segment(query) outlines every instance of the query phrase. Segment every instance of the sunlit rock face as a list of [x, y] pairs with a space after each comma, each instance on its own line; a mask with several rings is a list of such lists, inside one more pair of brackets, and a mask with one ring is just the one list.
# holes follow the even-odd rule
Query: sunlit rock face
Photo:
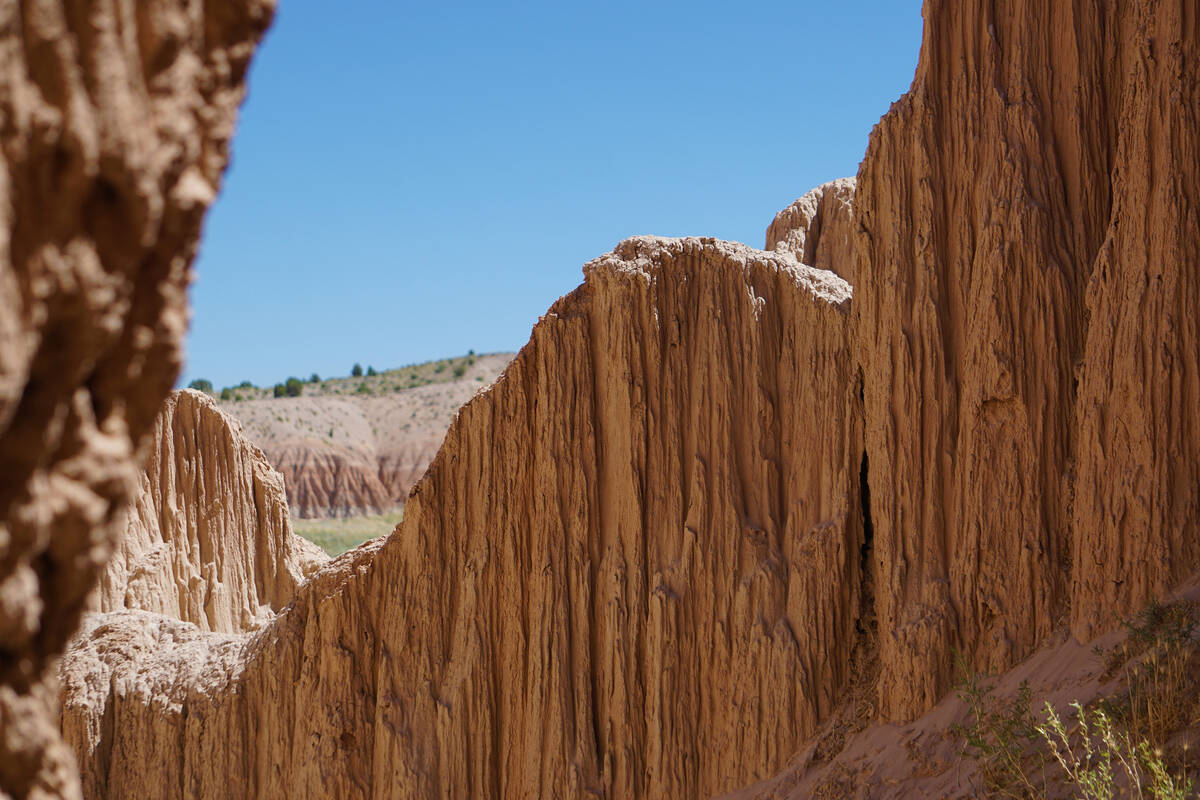
[[[1059, 628], [1086, 639], [1200, 567], [1196, 518], [1200, 443], [1191, 422], [1200, 397], [1196, 264], [1200, 262], [1198, 17], [1184, 4], [1103, 2], [1088, 11], [1043, 0], [1006, 5], [931, 0], [915, 84], [875, 128], [857, 179], [820, 186], [776, 217], [764, 252], [710, 239], [631, 239], [586, 266], [584, 285], [552, 306], [501, 380], [462, 409], [428, 471], [410, 494], [399, 530], [319, 568], [278, 612], [252, 631], [219, 632], [137, 609], [89, 618], [62, 663], [64, 718], [90, 796], [704, 797], [778, 774], [845, 697], [863, 650], [879, 671], [868, 713], [887, 721], [924, 713], [949, 689], [952, 648], [981, 670], [1010, 668]], [[36, 483], [63, 508], [89, 497], [68, 481]], [[83, 401], [76, 416], [109, 408]]]
[[1162, 594], [1200, 564], [1200, 441], [1192, 421], [1200, 404], [1200, 348], [1195, 299], [1200, 288], [1199, 160], [1200, 20], [1188, 4], [1102, 2], [1088, 9], [1040, 0], [1024, 0], [1002, 7], [983, 2], [926, 2], [924, 42], [913, 86], [876, 127], [859, 173], [855, 203], [860, 265], [855, 275], [856, 355], [862, 364], [875, 539], [882, 674], [879, 696], [885, 718], [905, 718], [929, 708], [951, 685], [951, 648], [957, 647], [982, 671], [1014, 665], [1064, 620], [1078, 636], [1088, 638]]
[[93, 605], [100, 612], [128, 609], [152, 611], [195, 624], [201, 630], [232, 632], [253, 629], [284, 607], [307, 576], [328, 559], [319, 547], [293, 534], [281, 475], [269, 466], [262, 451], [245, 439], [237, 422], [221, 411], [207, 394], [188, 390], [171, 393], [160, 412], [146, 455], [136, 498], [130, 507], [125, 534], [101, 577]]
[[[849, 285], [835, 274], [805, 266], [783, 251], [769, 253], [714, 240], [638, 238], [586, 266], [584, 285], [552, 306], [501, 380], [462, 409], [434, 462], [407, 502], [404, 522], [392, 537], [333, 561], [302, 587], [292, 604], [257, 634], [209, 636], [155, 616], [126, 614], [88, 628], [64, 663], [66, 713], [88, 785], [97, 796], [179, 786], [179, 796], [220, 796], [233, 787], [242, 793], [409, 796], [502, 797], [602, 793], [626, 797], [706, 796], [769, 776], [811, 733], [846, 681], [861, 602], [863, 531], [858, 500], [861, 452], [855, 367], [847, 351]], [[117, 737], [100, 722], [105, 715], [140, 721]]]

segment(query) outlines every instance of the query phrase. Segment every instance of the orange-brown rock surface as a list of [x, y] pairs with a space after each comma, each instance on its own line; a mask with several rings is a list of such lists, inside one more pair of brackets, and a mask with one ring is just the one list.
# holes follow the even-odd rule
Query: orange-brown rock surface
[[[72, 730], [90, 793], [134, 795], [164, 786], [180, 796], [282, 795], [507, 797], [599, 794], [626, 797], [706, 796], [766, 777], [785, 762], [831, 707], [846, 680], [861, 600], [860, 434], [847, 407], [859, 396], [845, 335], [850, 287], [835, 275], [803, 266], [783, 252], [768, 253], [712, 240], [641, 238], [586, 266], [585, 285], [553, 306], [499, 383], [463, 408], [434, 464], [408, 500], [405, 520], [393, 537], [334, 560], [301, 589], [293, 604], [257, 634], [210, 636], [160, 617], [132, 612], [95, 618], [64, 663], [65, 727]], [[118, 733], [100, 724], [105, 715], [132, 721]]]
[[159, 415], [146, 457], [137, 498], [130, 508], [125, 535], [101, 577], [95, 604], [98, 610], [138, 609], [156, 612], [195, 624], [201, 630], [232, 632], [253, 628], [289, 602], [303, 579], [328, 558], [317, 546], [293, 534], [281, 476], [270, 467], [261, 451], [243, 439], [238, 424], [222, 412], [207, 394], [185, 390], [171, 394]]
[[[302, 439], [262, 445], [268, 458], [284, 477], [290, 506], [294, 514], [302, 518], [316, 518], [350, 516], [358, 514], [383, 514], [400, 503], [403, 496], [395, 498], [382, 481], [379, 472], [380, 466], [374, 454], [361, 449]], [[440, 442], [434, 442], [428, 457], [430, 462]]]
[[136, 451], [179, 371], [181, 339], [186, 325], [186, 287], [202, 217], [217, 190], [248, 63], [273, 7], [265, 0], [216, 3], [106, 0], [88, 3], [12, 2], [0, 6], [0, 471], [0, 794], [19, 798], [77, 794], [70, 756], [58, 741], [51, 711], [54, 691], [40, 681], [76, 627], [90, 591], [123, 528], [122, 512], [136, 483]]
[[929, 709], [949, 687], [952, 647], [960, 647], [978, 669], [1000, 670], [1028, 654], [1067, 615], [1076, 635], [1091, 637], [1196, 569], [1199, 560], [1200, 442], [1193, 425], [1200, 407], [1200, 341], [1197, 329], [1200, 175], [1200, 18], [1193, 5], [1145, 0], [1080, 6], [1036, 0], [1005, 4], [927, 1], [924, 43], [912, 88], [876, 127], [858, 177], [855, 218], [861, 232], [855, 288], [856, 356], [862, 362], [878, 592], [882, 714], [901, 719]]
[[[912, 89], [877, 126], [855, 184], [835, 181], [800, 199], [770, 226], [767, 252], [707, 239], [631, 239], [585, 268], [585, 285], [555, 304], [500, 382], [462, 409], [393, 536], [353, 551], [319, 569], [279, 614], [255, 632], [218, 633], [144, 610], [90, 616], [63, 663], [64, 721], [91, 796], [702, 797], [759, 782], [805, 753], [819, 724], [855, 700], [870, 720], [903, 721], [931, 710], [947, 692], [953, 647], [979, 669], [1004, 670], [1067, 630], [1085, 640], [1199, 568], [1200, 440], [1192, 429], [1200, 397], [1198, 172], [1200, 15], [1188, 4], [1143, 0], [1092, 4], [928, 0], [924, 43]], [[785, 796], [805, 778], [787, 771], [749, 795]]]

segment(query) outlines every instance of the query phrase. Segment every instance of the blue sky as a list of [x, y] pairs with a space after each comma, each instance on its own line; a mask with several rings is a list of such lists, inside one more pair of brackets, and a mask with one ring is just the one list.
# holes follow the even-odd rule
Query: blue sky
[[183, 383], [205, 376], [219, 388], [246, 380], [268, 385], [292, 375], [345, 376], [355, 361], [381, 369], [448, 355], [518, 349], [549, 304], [581, 282], [581, 265], [632, 234], [711, 235], [759, 246], [773, 214], [813, 186], [857, 171], [871, 128], [911, 83], [922, 33], [919, 0], [743, 2], [530, 2], [526, 3], [281, 0], [276, 21], [255, 61], [223, 192], [207, 219], [192, 295], [193, 317]]

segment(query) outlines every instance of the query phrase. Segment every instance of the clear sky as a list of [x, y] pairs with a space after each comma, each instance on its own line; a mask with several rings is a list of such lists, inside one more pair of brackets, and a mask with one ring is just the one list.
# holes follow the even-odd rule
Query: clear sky
[[632, 234], [711, 235], [762, 247], [764, 230], [776, 212], [815, 185], [856, 172], [872, 127], [912, 82], [922, 28], [919, 0], [766, 1], [550, 0], [520, 3], [383, 0], [281, 0], [276, 21], [255, 61], [223, 193], [208, 217], [192, 292], [193, 318], [183, 383], [205, 376], [219, 388], [247, 379], [264, 386], [294, 375], [344, 376], [355, 361], [382, 369], [449, 355], [519, 349], [541, 312], [582, 281], [581, 265]]

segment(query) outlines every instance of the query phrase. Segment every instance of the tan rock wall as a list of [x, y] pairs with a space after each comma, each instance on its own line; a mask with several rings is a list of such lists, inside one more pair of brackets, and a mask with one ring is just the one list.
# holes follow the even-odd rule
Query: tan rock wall
[[273, 8], [266, 0], [218, 3], [105, 0], [91, 3], [8, 2], [0, 8], [0, 354], [0, 678], [0, 792], [17, 797], [74, 794], [72, 768], [59, 743], [38, 683], [76, 627], [87, 597], [122, 528], [121, 513], [135, 484], [136, 450], [179, 372], [181, 339], [186, 325], [186, 284], [203, 214], [217, 190], [249, 59]]
[[[787, 257], [711, 240], [633, 239], [586, 267], [586, 283], [549, 310], [502, 381], [463, 409], [433, 465], [408, 501], [404, 524], [385, 542], [333, 562], [302, 589], [293, 606], [253, 637], [200, 639], [156, 618], [127, 614], [92, 626], [63, 665], [67, 704], [65, 719], [95, 795], [136, 794], [158, 778], [146, 765], [166, 757], [161, 775], [183, 775], [181, 796], [217, 796], [232, 789], [273, 796], [579, 796], [594, 791], [622, 797], [704, 797], [766, 776], [783, 764], [833, 704], [846, 677], [859, 605], [862, 530], [857, 501], [861, 446], [853, 412], [858, 390], [845, 341], [847, 283]], [[136, 720], [147, 704], [161, 710], [137, 733], [115, 736], [99, 722], [105, 713]], [[209, 665], [185, 681], [172, 680], [186, 658]]]
[[1197, 16], [1178, 4], [1100, 2], [1089, 8], [1035, 0], [1010, 5], [932, 0], [925, 5], [925, 35], [914, 85], [875, 129], [857, 181], [856, 218], [861, 233], [856, 287], [856, 351], [863, 364], [867, 447], [870, 457], [878, 576], [882, 671], [880, 697], [885, 717], [907, 717], [929, 708], [950, 685], [950, 647], [961, 647], [979, 669], [1002, 670], [1031, 651], [1069, 610], [1076, 633], [1087, 636], [1133, 610], [1197, 566], [1197, 441], [1190, 430], [1196, 407], [1197, 344], [1194, 319], [1196, 260], [1196, 90]]
[[126, 532], [100, 580], [95, 603], [96, 610], [143, 609], [193, 623], [202, 630], [234, 632], [256, 627], [289, 602], [303, 579], [327, 559], [320, 548], [293, 534], [281, 476], [270, 467], [261, 451], [243, 439], [238, 424], [222, 412], [207, 394], [185, 390], [171, 394], [159, 415], [145, 459], [138, 496], [130, 507]]
[[[1151, 598], [1162, 598], [1200, 563], [1200, 332], [1197, 328], [1200, 287], [1200, 18], [1191, 4], [1140, 3], [1117, 18], [1128, 37], [1115, 64], [1109, 66], [1108, 156], [1111, 174], [1106, 225], [1081, 299], [1087, 325], [1076, 375], [1074, 466], [1071, 623], [1075, 634], [1086, 639], [1112, 626], [1113, 614], [1129, 615]], [[1104, 188], [1104, 173], [1084, 176]]]
[[[536, 796], [695, 797], [738, 788], [781, 768], [840, 699], [868, 626], [877, 625], [879, 717], [899, 720], [928, 710], [949, 688], [952, 647], [983, 669], [1003, 670], [1032, 651], [1061, 622], [1086, 638], [1200, 566], [1196, 519], [1200, 441], [1191, 428], [1200, 394], [1196, 314], [1198, 45], [1200, 18], [1186, 3], [1100, 1], [1090, 7], [1036, 0], [1007, 5], [929, 0], [923, 49], [912, 89], [876, 127], [856, 183], [826, 185], [783, 212], [768, 232], [769, 253], [709, 240], [632, 239], [587, 267], [585, 285], [552, 307], [502, 381], [462, 410], [394, 535], [323, 567], [278, 617], [255, 634], [217, 635], [141, 611], [93, 617], [64, 663], [65, 729], [82, 761], [89, 794], [140, 796], [166, 786], [179, 796]], [[869, 463], [871, 539], [860, 510]], [[856, 285], [804, 266], [792, 254], [821, 263]]]
[[857, 250], [856, 227], [853, 215], [853, 204], [856, 182], [854, 178], [842, 178], [815, 188], [798, 199], [777, 215], [767, 229], [765, 250], [781, 250], [790, 253], [803, 263], [822, 269], [831, 270], [853, 285]]

